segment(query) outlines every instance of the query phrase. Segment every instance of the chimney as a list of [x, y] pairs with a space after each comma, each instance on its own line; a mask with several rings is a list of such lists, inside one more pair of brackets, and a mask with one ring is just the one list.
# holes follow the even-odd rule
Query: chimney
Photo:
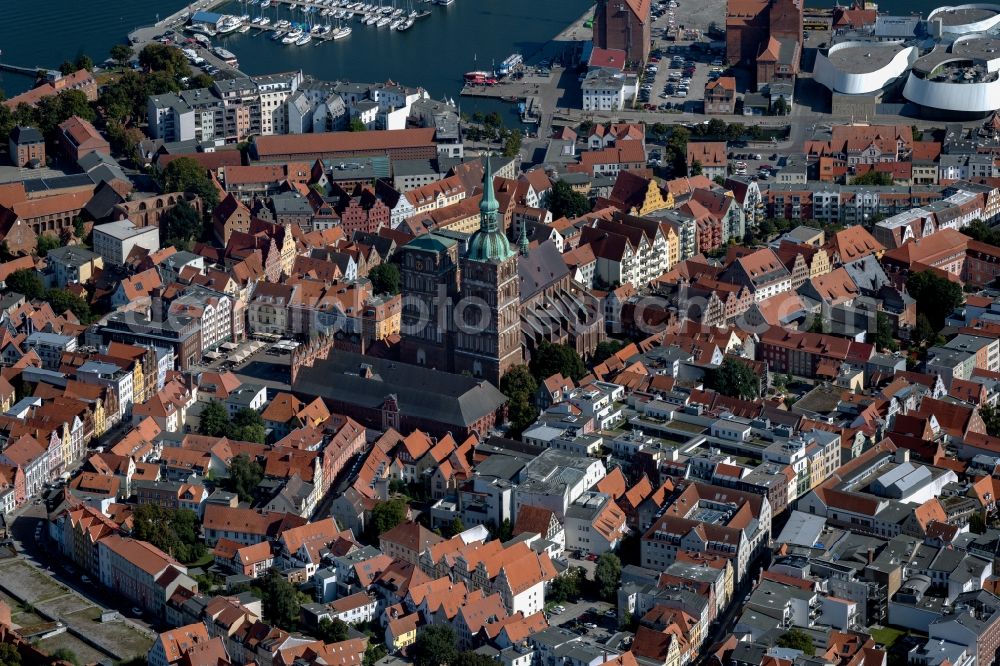
[[867, 550], [867, 562], [869, 565], [873, 563], [874, 557], [874, 549], [870, 546]]

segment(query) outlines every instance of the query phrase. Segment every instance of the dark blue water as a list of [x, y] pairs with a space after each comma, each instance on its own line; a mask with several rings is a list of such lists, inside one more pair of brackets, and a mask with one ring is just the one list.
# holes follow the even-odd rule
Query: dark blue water
[[[127, 33], [138, 27], [154, 23], [158, 14], [165, 17], [185, 6], [183, 0], [0, 0], [0, 61], [22, 66], [55, 68], [65, 60], [73, 60], [81, 53], [86, 53], [98, 63], [106, 59], [111, 45], [127, 42]], [[0, 72], [0, 86], [9, 96], [22, 92], [31, 86], [33, 81], [28, 77]]]
[[[404, 33], [350, 21], [354, 33], [344, 40], [300, 47], [282, 45], [252, 31], [214, 39], [239, 57], [240, 70], [252, 75], [299, 69], [322, 80], [347, 79], [366, 83], [391, 79], [406, 85], [424, 87], [433, 98], [452, 97], [467, 111], [497, 107], [470, 99], [458, 99], [463, 72], [487, 67], [516, 51], [528, 58], [591, 6], [591, 0], [456, 0], [449, 6], [415, 3], [413, 7], [432, 11]], [[176, 0], [43, 0], [37, 2], [2, 0], [5, 12], [0, 22], [0, 60], [20, 65], [53, 67], [86, 51], [97, 62], [106, 58], [110, 47], [121, 40], [135, 27], [155, 22], [157, 13], [164, 17], [187, 4]], [[0, 86], [10, 95], [26, 89], [32, 82], [26, 77], [8, 74], [0, 77]], [[245, 13], [240, 2], [231, 2], [219, 11], [237, 14]], [[280, 9], [280, 18], [291, 18], [287, 9]], [[246, 12], [254, 16], [260, 9], [248, 6]], [[274, 20], [274, 7], [266, 10]]]

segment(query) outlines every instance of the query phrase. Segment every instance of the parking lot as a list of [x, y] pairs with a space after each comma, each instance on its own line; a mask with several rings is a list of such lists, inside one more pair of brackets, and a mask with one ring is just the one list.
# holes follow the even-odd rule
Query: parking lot
[[672, 45], [661, 51], [662, 56], [653, 56], [644, 73], [639, 96], [637, 101], [639, 106], [649, 104], [661, 110], [675, 109], [679, 111], [701, 112], [703, 107], [704, 91], [707, 82], [722, 75], [724, 71], [722, 58], [705, 55], [682, 45]]
[[650, 60], [640, 82], [640, 90], [636, 103], [637, 107], [664, 111], [702, 113], [705, 84], [711, 79], [723, 75], [725, 71], [721, 53], [715, 54], [709, 53], [709, 41], [705, 34], [707, 26], [702, 19], [704, 6], [694, 0], [657, 0], [653, 8], [652, 40], [653, 47]]
[[604, 602], [577, 601], [579, 602], [564, 602], [551, 607], [548, 613], [549, 624], [553, 626], [561, 626], [567, 629], [573, 630], [597, 639], [605, 638], [617, 632], [618, 628], [617, 612], [612, 604]]

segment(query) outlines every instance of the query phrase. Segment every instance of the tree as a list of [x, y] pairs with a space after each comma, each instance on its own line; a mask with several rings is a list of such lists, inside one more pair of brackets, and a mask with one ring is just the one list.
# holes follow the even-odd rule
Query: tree
[[823, 317], [819, 314], [813, 317], [808, 330], [809, 333], [825, 334], [829, 332]]
[[706, 373], [706, 383], [709, 387], [723, 395], [751, 400], [759, 396], [759, 379], [748, 364], [728, 356], [719, 367]]
[[703, 168], [701, 163], [697, 160], [693, 160], [690, 166], [689, 173], [690, 176], [698, 176], [703, 174]]
[[64, 60], [59, 66], [59, 71], [63, 76], [67, 76], [75, 72], [77, 68], [75, 67], [73, 63], [68, 60]]
[[56, 313], [62, 313], [68, 310], [72, 312], [81, 323], [89, 323], [92, 317], [89, 303], [81, 297], [76, 294], [66, 290], [54, 288], [46, 292], [45, 299]]
[[405, 500], [401, 498], [393, 498], [393, 499], [379, 503], [372, 509], [370, 526], [374, 537], [378, 537], [392, 529], [406, 520], [407, 512], [407, 504]]
[[994, 437], [1000, 437], [1000, 408], [988, 405], [980, 406], [980, 415], [984, 422], [987, 434]]
[[456, 516], [450, 524], [449, 527], [450, 534], [453, 536], [459, 534], [465, 530], [465, 528], [460, 518]]
[[218, 204], [218, 191], [206, 169], [193, 159], [188, 157], [182, 157], [173, 161], [163, 170], [162, 179], [162, 185], [165, 192], [190, 192], [198, 195], [208, 211]]
[[590, 211], [590, 204], [585, 195], [576, 191], [566, 182], [558, 179], [553, 185], [548, 198], [548, 206], [554, 220], [562, 217], [575, 218], [582, 216]]
[[181, 249], [189, 249], [193, 241], [198, 239], [203, 235], [204, 225], [200, 215], [188, 202], [183, 200], [162, 215], [160, 224], [164, 245], [172, 245]]
[[134, 51], [131, 45], [127, 44], [116, 44], [111, 47], [109, 54], [112, 60], [113, 60], [122, 68], [124, 68], [133, 55]]
[[534, 404], [535, 396], [539, 384], [526, 365], [519, 365], [512, 368], [501, 378], [500, 389], [508, 399], [507, 412], [511, 425], [514, 434], [518, 434], [536, 419], [538, 411]]
[[672, 129], [669, 137], [665, 145], [665, 157], [671, 164], [674, 175], [683, 175], [687, 173], [687, 145], [690, 138], [690, 132], [684, 127], [676, 124]]
[[787, 115], [788, 111], [789, 111], [787, 102], [783, 96], [779, 96], [775, 102], [773, 106], [773, 110], [775, 115], [782, 116]]
[[907, 291], [915, 299], [918, 313], [925, 314], [931, 325], [936, 331], [941, 329], [947, 316], [964, 301], [962, 289], [960, 285], [930, 271], [923, 271], [909, 275], [906, 284]]
[[605, 552], [598, 558], [595, 573], [595, 581], [600, 598], [610, 601], [615, 599], [621, 576], [621, 561], [615, 553]]
[[776, 644], [781, 647], [800, 650], [807, 656], [813, 656], [815, 649], [812, 640], [809, 635], [797, 628], [793, 628], [783, 634], [777, 639]]
[[891, 174], [883, 172], [879, 172], [872, 169], [861, 175], [854, 177], [851, 181], [852, 185], [887, 186], [893, 184], [893, 179]]
[[618, 340], [609, 339], [599, 343], [596, 348], [591, 362], [596, 365], [602, 363], [620, 350], [624, 345]]
[[911, 128], [912, 141], [922, 141], [924, 133], [921, 130], [920, 131], [916, 125], [912, 125]]
[[977, 511], [970, 516], [969, 525], [970, 532], [977, 534], [984, 534], [987, 527], [986, 523], [981, 513]]
[[74, 65], [77, 70], [83, 70], [92, 71], [94, 68], [94, 63], [92, 59], [89, 55], [81, 53], [76, 59]]
[[725, 121], [717, 118], [713, 118], [705, 125], [701, 125], [698, 127], [703, 127], [705, 135], [715, 138], [719, 138], [722, 139], [727, 138], [727, 125]]
[[146, 111], [146, 100], [151, 92], [148, 76], [131, 70], [126, 70], [115, 80], [110, 82], [102, 88], [98, 100], [98, 104], [107, 120], [114, 120], [126, 125], [134, 120], [143, 118]]
[[96, 120], [96, 115], [84, 92], [80, 90], [66, 90], [57, 95], [44, 98], [38, 102], [35, 112], [38, 128], [50, 143], [54, 143], [59, 124], [72, 117], [76, 116], [88, 121]]
[[484, 123], [488, 128], [497, 129], [503, 126], [503, 120], [498, 111], [493, 111], [486, 115], [484, 119]]
[[295, 588], [287, 579], [272, 567], [264, 577], [262, 583], [263, 596], [262, 601], [262, 608], [264, 616], [269, 622], [283, 629], [290, 630], [294, 629], [299, 616], [299, 599]]
[[532, 357], [530, 364], [531, 373], [536, 377], [547, 378], [556, 374], [560, 374], [575, 381], [580, 379], [587, 373], [582, 359], [573, 348], [563, 344], [554, 344], [544, 340], [539, 346], [536, 352]]
[[993, 229], [982, 221], [977, 219], [972, 222], [967, 226], [961, 229], [962, 233], [978, 241], [995, 246], [1000, 246], [1000, 229]]
[[363, 666], [373, 666], [379, 661], [385, 657], [388, 653], [385, 647], [382, 643], [370, 640], [366, 648], [363, 659]]
[[898, 351], [898, 344], [894, 337], [893, 325], [886, 312], [878, 311], [876, 317], [876, 330], [872, 340], [878, 349], [887, 349], [890, 351]]
[[929, 318], [923, 313], [918, 313], [915, 326], [911, 335], [911, 342], [915, 345], [919, 345], [924, 342], [930, 342], [936, 337], [936, 330], [930, 322]]
[[582, 583], [584, 579], [581, 567], [572, 567], [562, 575], [558, 576], [553, 580], [548, 594], [547, 599], [557, 602], [561, 602], [578, 599], [582, 590]]
[[263, 477], [263, 470], [260, 464], [245, 454], [239, 454], [231, 459], [228, 473], [228, 477], [222, 485], [226, 490], [236, 493], [241, 501], [252, 502], [254, 498], [254, 492]]
[[465, 651], [458, 654], [456, 658], [455, 666], [496, 666], [497, 662], [491, 657], [477, 652], [469, 651]]
[[210, 76], [204, 73], [197, 73], [188, 80], [187, 85], [188, 89], [194, 90], [199, 89], [210, 88], [214, 83], [214, 79]]
[[515, 129], [507, 134], [504, 140], [502, 154], [506, 157], [512, 158], [518, 155], [521, 149], [522, 141], [522, 134], [519, 129]]
[[455, 664], [458, 654], [454, 632], [451, 626], [444, 624], [432, 624], [419, 629], [411, 654], [415, 666], [450, 666]]
[[399, 294], [401, 290], [401, 277], [399, 268], [395, 263], [387, 262], [379, 265], [369, 270], [368, 277], [372, 282], [374, 290], [376, 294], [381, 294], [385, 293], [393, 295]]
[[367, 128], [363, 121], [359, 117], [355, 117], [350, 120], [348, 131], [353, 132], [363, 132], [367, 130]]
[[82, 240], [86, 237], [86, 226], [85, 222], [82, 217], [78, 216], [74, 220], [73, 229], [74, 227], [74, 236], [79, 239]]
[[196, 513], [188, 509], [171, 509], [152, 504], [139, 504], [133, 512], [133, 537], [146, 541], [183, 562], [190, 563], [197, 561], [204, 556], [206, 549], [199, 536], [200, 523]]
[[3, 642], [5, 643], [0, 643], [0, 666], [21, 666], [22, 664], [21, 658], [18, 649], [11, 643]]
[[513, 536], [513, 527], [510, 518], [504, 518], [499, 528], [498, 527], [497, 537], [499, 541], [504, 542], [509, 541]]
[[327, 643], [334, 643], [343, 641], [348, 639], [349, 635], [349, 629], [347, 623], [338, 618], [332, 620], [325, 618], [320, 621], [316, 637]]
[[140, 65], [148, 72], [160, 71], [165, 72], [175, 79], [190, 76], [191, 70], [185, 55], [176, 47], [153, 42], [146, 45], [140, 52], [138, 57]]
[[[9, 136], [15, 125], [13, 110], [4, 105], [0, 104], [0, 142], [5, 146], [8, 142]], [[0, 101], [2, 101], [2, 96], [0, 96]]]
[[227, 433], [229, 425], [229, 418], [227, 410], [219, 401], [212, 400], [201, 410], [198, 432], [203, 435], [214, 437], [222, 437]]
[[62, 246], [59, 238], [51, 234], [44, 233], [38, 236], [36, 246], [36, 253], [41, 257], [45, 257], [49, 251], [56, 249]]
[[11, 292], [11, 290], [24, 295], [27, 300], [42, 299], [45, 293], [45, 289], [41, 279], [37, 272], [31, 269], [20, 269], [10, 274], [5, 281], [6, 289]]
[[242, 441], [253, 442], [260, 444], [264, 443], [266, 436], [266, 432], [263, 420], [261, 416], [256, 410], [249, 408], [242, 408], [236, 412], [231, 421], [227, 436], [231, 439]]

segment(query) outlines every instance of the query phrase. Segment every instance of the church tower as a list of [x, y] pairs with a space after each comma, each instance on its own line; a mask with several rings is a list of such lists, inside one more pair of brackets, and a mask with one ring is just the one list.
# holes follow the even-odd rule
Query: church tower
[[460, 292], [454, 311], [455, 336], [454, 359], [455, 371], [483, 378], [498, 386], [501, 377], [508, 369], [523, 362], [520, 329], [520, 302], [517, 266], [517, 253], [513, 250], [498, 221], [499, 205], [495, 197], [490, 159], [486, 157], [484, 168], [483, 193], [480, 205], [480, 227], [470, 238], [466, 255], [461, 261]]

